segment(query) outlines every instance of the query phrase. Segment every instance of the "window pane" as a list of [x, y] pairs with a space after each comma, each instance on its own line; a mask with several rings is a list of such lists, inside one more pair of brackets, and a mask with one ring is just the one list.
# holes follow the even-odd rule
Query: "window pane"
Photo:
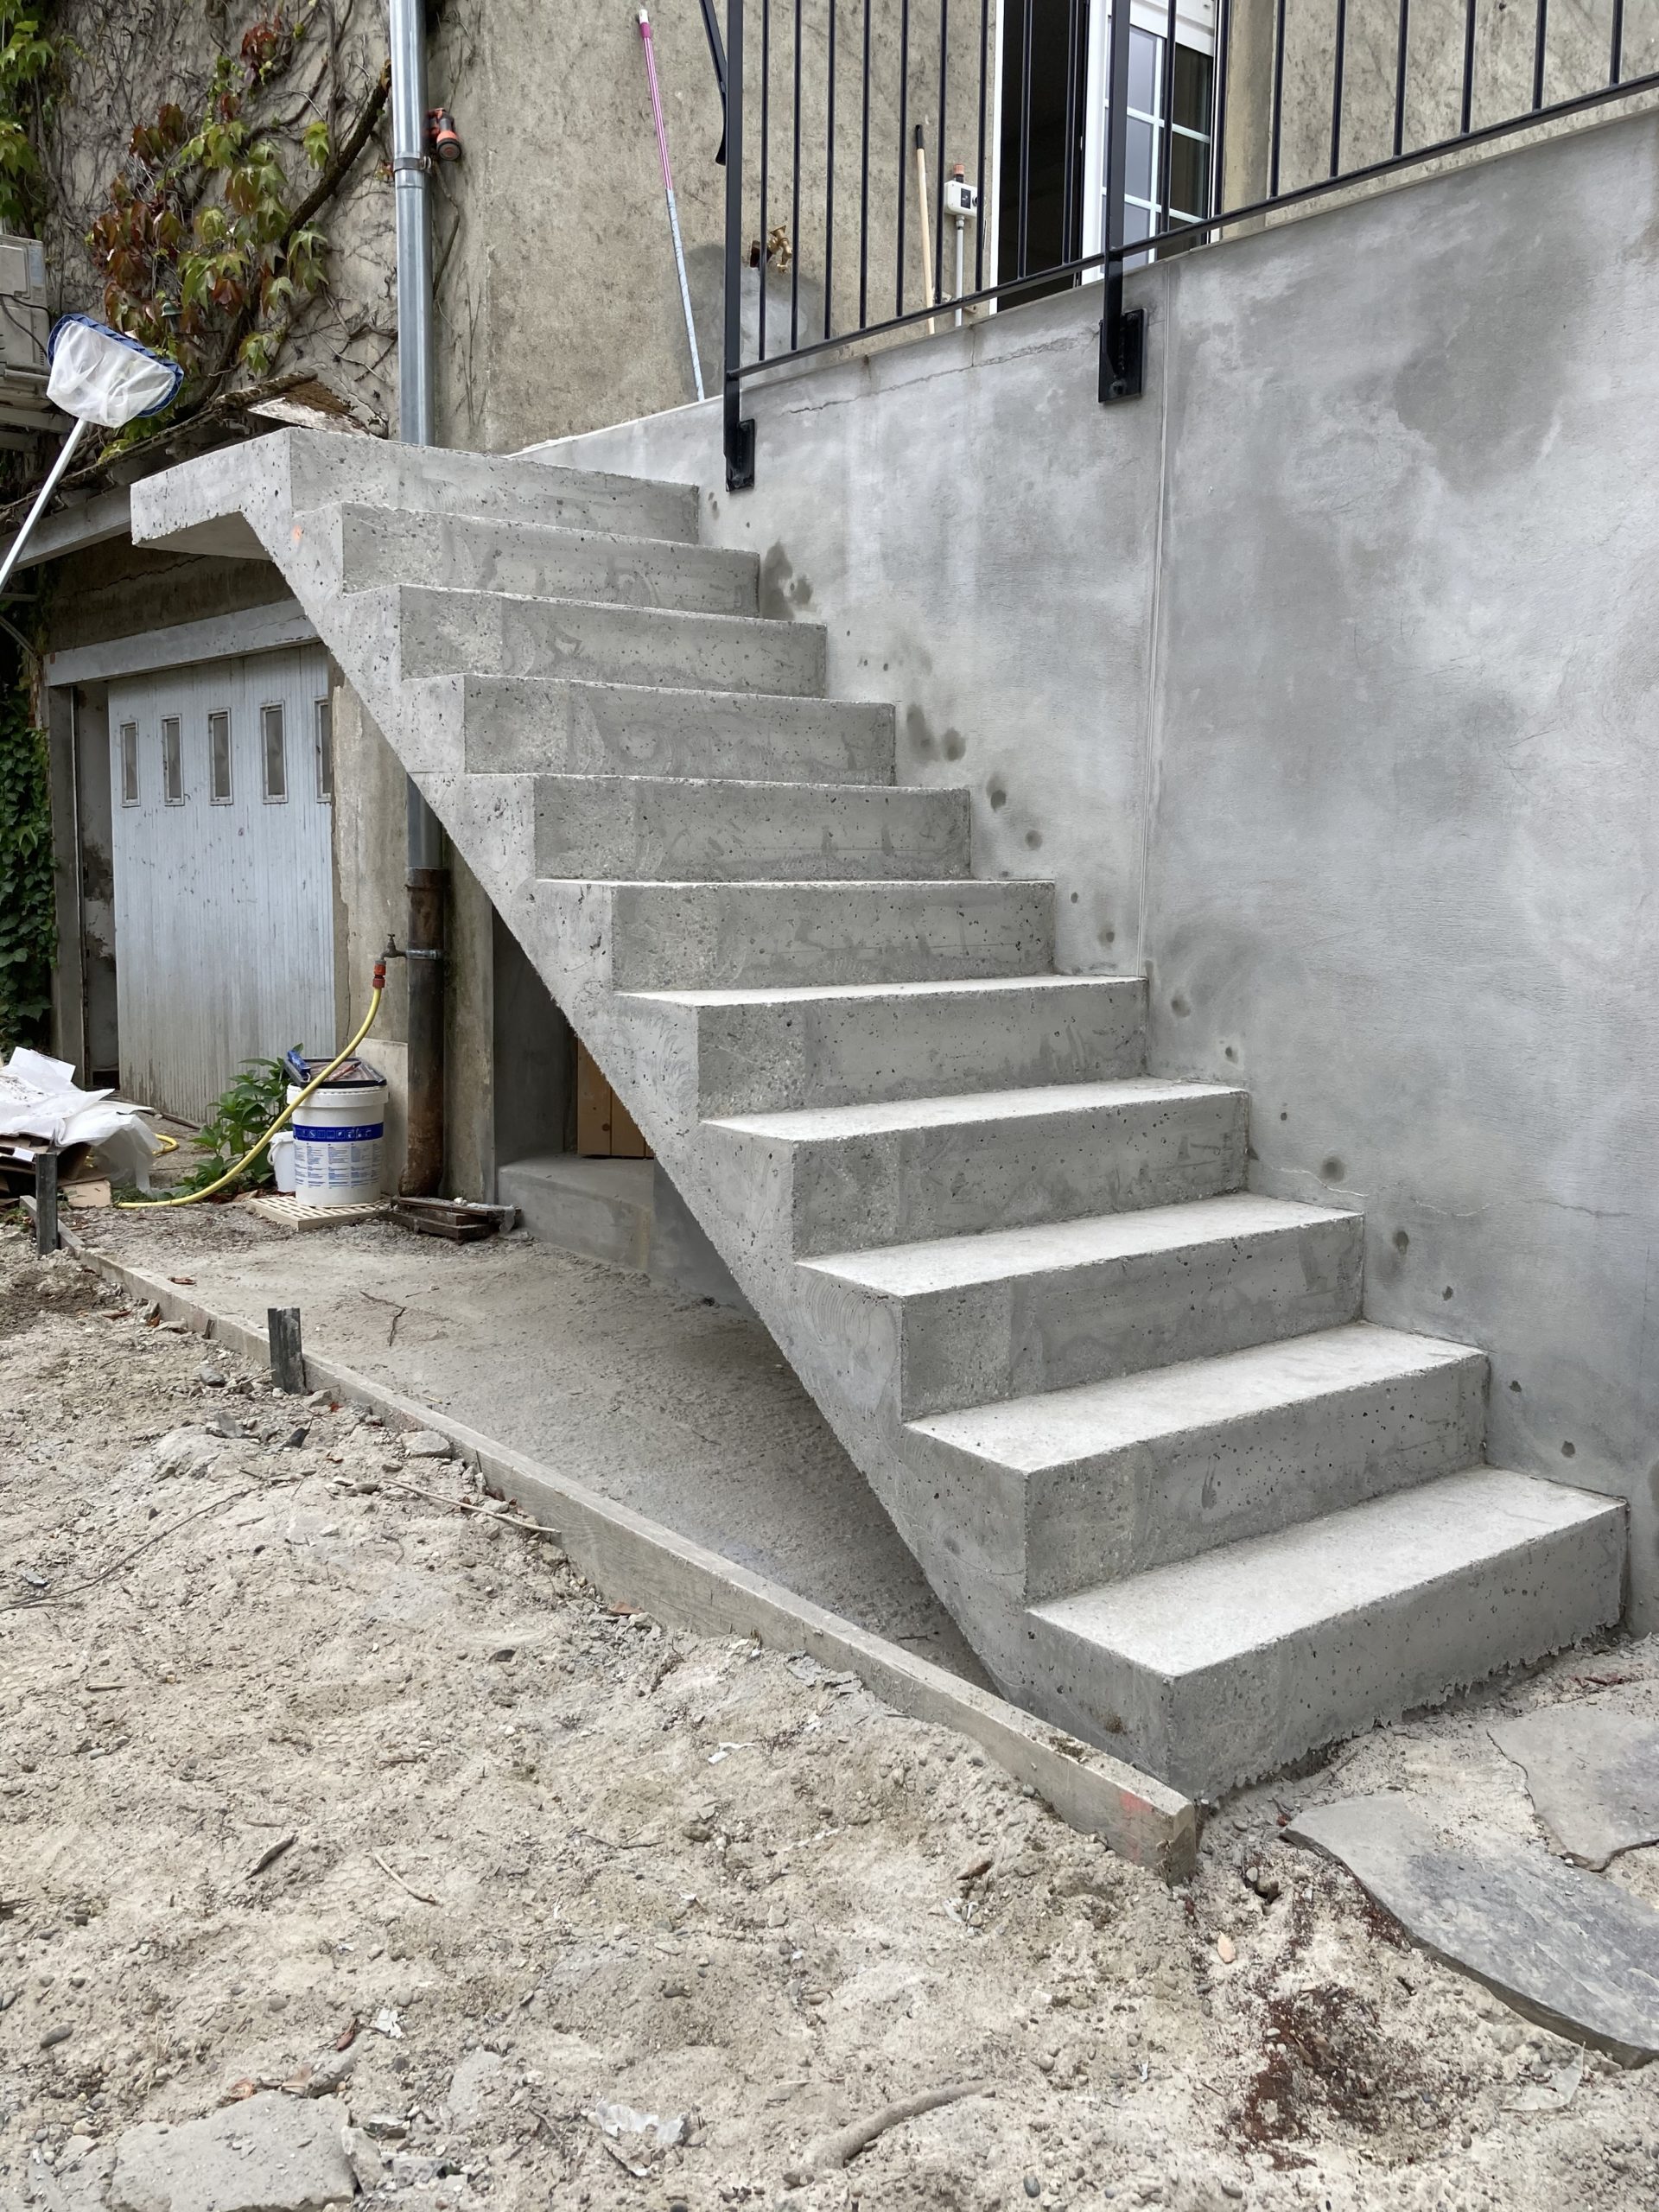
[[1173, 210], [1179, 215], [1194, 219], [1206, 213], [1209, 162], [1208, 142], [1185, 137], [1178, 132], [1173, 135], [1171, 188]]
[[265, 798], [271, 801], [283, 800], [287, 797], [284, 720], [283, 705], [279, 702], [264, 706], [261, 709], [261, 728]]
[[164, 802], [170, 805], [182, 804], [183, 799], [181, 748], [181, 727], [179, 716], [168, 716], [162, 720], [162, 743]]
[[1126, 242], [1132, 243], [1146, 238], [1150, 235], [1153, 228], [1150, 213], [1146, 207], [1132, 203], [1126, 203], [1124, 213], [1124, 235]]
[[334, 765], [333, 759], [331, 702], [326, 697], [315, 701], [315, 755], [316, 793], [319, 800], [330, 801], [334, 795]]
[[1173, 93], [1173, 121], [1208, 135], [1211, 129], [1212, 58], [1178, 43], [1176, 49]]
[[1130, 117], [1127, 121], [1125, 191], [1128, 195], [1150, 201], [1154, 195], [1154, 126]]
[[138, 734], [136, 723], [127, 722], [120, 727], [122, 798], [123, 804], [137, 804], [139, 798], [138, 779]]
[[227, 804], [232, 798], [230, 715], [227, 711], [216, 711], [208, 715], [210, 767], [210, 796], [213, 803]]
[[1128, 105], [1148, 115], [1156, 116], [1161, 112], [1160, 103], [1162, 39], [1132, 27], [1129, 41]]

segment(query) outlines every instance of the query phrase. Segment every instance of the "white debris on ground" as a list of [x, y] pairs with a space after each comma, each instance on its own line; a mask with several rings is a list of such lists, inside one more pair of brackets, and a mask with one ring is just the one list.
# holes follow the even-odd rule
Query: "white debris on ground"
[[[1487, 1721], [1560, 1696], [1649, 1694], [1659, 1669], [1655, 1643], [1573, 1654], [1464, 1709], [1376, 1732], [1306, 1779], [1250, 1793], [1210, 1821], [1197, 1878], [1175, 1891], [1075, 1834], [960, 1738], [893, 1715], [849, 1678], [754, 1643], [688, 1638], [584, 1585], [548, 1537], [482, 1497], [470, 1470], [324, 1398], [280, 1398], [264, 1377], [0, 1231], [0, 2197], [52, 2212], [296, 2212], [358, 2192], [411, 2212], [515, 2208], [1516, 2208], [1633, 2212], [1659, 2201], [1659, 2067], [1631, 2074], [1536, 2029], [1403, 1942], [1342, 1872], [1280, 1840], [1281, 1822], [1311, 1798], [1397, 1783], [1433, 1789], [1448, 1812], [1533, 1828], [1523, 1780], [1485, 1738]], [[1656, 1900], [1659, 1859], [1650, 1848], [1615, 1859], [1607, 1877]], [[859, 2152], [845, 2131], [893, 2120]]]

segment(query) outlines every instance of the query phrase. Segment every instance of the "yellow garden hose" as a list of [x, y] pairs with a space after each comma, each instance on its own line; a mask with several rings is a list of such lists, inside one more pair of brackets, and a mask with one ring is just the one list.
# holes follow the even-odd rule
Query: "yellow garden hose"
[[203, 1200], [222, 1189], [251, 1163], [295, 1113], [356, 1050], [368, 1033], [377, 1015], [384, 992], [385, 977], [385, 961], [375, 963], [369, 1009], [357, 1033], [318, 1076], [311, 1079], [279, 1115], [247, 1153], [222, 1175], [201, 1189], [173, 1197], [116, 1201], [121, 1210], [145, 1210], [187, 1205]]

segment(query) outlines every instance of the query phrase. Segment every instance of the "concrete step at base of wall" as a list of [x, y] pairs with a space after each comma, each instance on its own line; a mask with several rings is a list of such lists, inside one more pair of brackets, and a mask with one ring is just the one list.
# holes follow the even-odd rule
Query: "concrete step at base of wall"
[[659, 608], [517, 597], [503, 594], [403, 586], [353, 595], [370, 603], [391, 599], [387, 612], [396, 619], [402, 672], [405, 677], [471, 672], [776, 693], [785, 696], [820, 696], [824, 688], [825, 635], [817, 625], [767, 622], [753, 617], [683, 613]]
[[1026, 1597], [1039, 1602], [1087, 1582], [1130, 1575], [1447, 1474], [1478, 1459], [1484, 1435], [1486, 1359], [1468, 1348], [1361, 1323], [1107, 1381], [924, 1418], [910, 1429], [937, 1471], [961, 1491], [1022, 1498]]
[[1136, 1076], [1144, 1071], [1145, 988], [1140, 977], [1083, 977], [1047, 975], [1003, 979], [652, 994], [659, 1003], [690, 1009], [696, 1019], [699, 1106], [703, 1116], [715, 1116]]
[[[865, 1338], [883, 1316], [897, 1339], [900, 1413], [908, 1419], [1017, 1396], [1027, 1396], [1335, 1328], [1358, 1318], [1361, 1304], [1363, 1217], [1242, 1192], [1179, 1205], [828, 1256], [804, 1263], [842, 1294], [841, 1327], [852, 1343]], [[817, 1308], [828, 1327], [831, 1307], [821, 1298]]]
[[942, 980], [1022, 974], [1052, 959], [1052, 885], [968, 880], [945, 882], [621, 883], [613, 891], [610, 981], [620, 991], [880, 981]]
[[478, 518], [359, 504], [322, 511], [321, 521], [333, 533], [341, 587], [351, 591], [401, 584], [757, 616], [759, 558], [752, 553], [591, 531], [557, 528], [517, 518]]
[[802, 1258], [1211, 1197], [1242, 1184], [1245, 1160], [1247, 1095], [1224, 1086], [1132, 1078], [721, 1118], [709, 1122], [750, 1176], [766, 1176], [787, 1192], [794, 1252]]
[[432, 513], [514, 518], [560, 528], [601, 531], [690, 543], [697, 539], [700, 499], [696, 486], [576, 469], [526, 467], [512, 456], [493, 456], [437, 448], [420, 448], [372, 438], [346, 439], [324, 433], [294, 431], [288, 434], [290, 497], [296, 517], [333, 503], [353, 501]]
[[830, 783], [893, 783], [896, 721], [893, 707], [761, 693], [468, 674], [435, 680], [462, 685], [466, 767], [481, 772], [630, 773]]
[[968, 874], [970, 862], [970, 805], [966, 791], [884, 785], [862, 786], [626, 776], [537, 775], [534, 779], [537, 871], [544, 878], [618, 880], [791, 880], [892, 877], [936, 880]]
[[1272, 1772], [1323, 1745], [1573, 1642], [1619, 1617], [1624, 1536], [1623, 1503], [1535, 1478], [1480, 1466], [1033, 1610], [1031, 1661], [1048, 1713], [1196, 1795], [1210, 1796]]

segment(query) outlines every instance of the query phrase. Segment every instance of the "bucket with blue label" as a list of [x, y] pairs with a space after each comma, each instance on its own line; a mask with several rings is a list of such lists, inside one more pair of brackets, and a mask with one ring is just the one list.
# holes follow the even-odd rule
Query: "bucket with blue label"
[[[359, 1058], [345, 1061], [296, 1111], [293, 1122], [293, 1191], [300, 1205], [321, 1208], [372, 1204], [381, 1196], [381, 1160], [387, 1091], [385, 1077]], [[303, 1079], [290, 1084], [287, 1094], [290, 1105], [300, 1096], [306, 1082], [328, 1065], [327, 1057], [308, 1061], [291, 1052], [286, 1061], [291, 1074], [304, 1071]]]

